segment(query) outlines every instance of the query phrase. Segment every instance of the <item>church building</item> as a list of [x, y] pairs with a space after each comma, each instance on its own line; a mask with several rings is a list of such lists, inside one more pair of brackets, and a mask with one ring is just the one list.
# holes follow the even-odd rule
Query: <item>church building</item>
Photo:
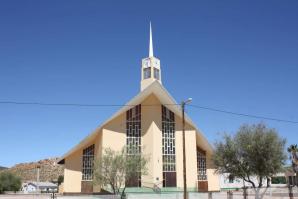
[[[153, 51], [152, 32], [150, 23], [149, 55], [147, 58], [143, 58], [141, 64], [141, 73], [140, 92], [115, 113], [85, 138], [60, 158], [59, 164], [64, 164], [64, 193], [89, 193], [101, 191], [92, 183], [93, 173], [93, 161], [98, 158], [103, 154], [105, 148], [110, 148], [114, 150], [120, 150], [127, 145], [132, 145], [140, 149], [142, 154], [149, 155], [149, 161], [147, 165], [148, 172], [145, 176], [141, 176], [139, 181], [129, 186], [137, 190], [145, 190], [145, 188], [158, 186], [162, 192], [164, 190], [183, 191], [183, 159], [182, 126], [182, 111], [180, 107], [174, 99], [162, 84], [161, 67], [160, 60], [154, 56]], [[190, 191], [220, 191], [219, 178], [212, 164], [211, 157], [214, 150], [203, 134], [189, 117], [185, 115], [186, 176], [187, 188]]]

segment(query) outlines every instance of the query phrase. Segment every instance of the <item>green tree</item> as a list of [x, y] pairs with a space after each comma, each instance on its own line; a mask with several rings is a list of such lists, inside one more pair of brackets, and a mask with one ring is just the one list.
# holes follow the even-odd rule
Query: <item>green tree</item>
[[272, 177], [271, 180], [272, 184], [286, 184], [286, 180], [285, 176], [275, 176], [277, 177]]
[[11, 173], [7, 172], [1, 172], [0, 175], [0, 193], [3, 193], [5, 191], [13, 191], [15, 192], [20, 190], [21, 186], [21, 179], [15, 175]]
[[147, 166], [148, 160], [149, 159], [138, 153], [131, 153], [128, 156], [127, 151], [125, 146], [121, 151], [115, 151], [109, 148], [105, 149], [103, 154], [99, 159], [95, 160], [94, 177], [93, 181], [95, 185], [99, 185], [103, 187], [112, 189], [113, 194], [122, 196], [120, 197], [125, 199], [125, 191], [127, 182], [133, 181], [138, 178], [139, 175], [143, 175], [147, 174]]
[[290, 154], [290, 158], [292, 165], [293, 172], [296, 174], [296, 184], [298, 184], [298, 157], [297, 152], [298, 154], [298, 149], [297, 144], [293, 145], [290, 145], [287, 149], [287, 150]]
[[61, 185], [62, 182], [63, 184], [64, 180], [64, 176], [60, 175], [59, 176], [57, 182], [58, 180], [58, 186]]
[[[266, 190], [261, 195], [260, 190], [263, 184], [264, 180], [270, 178], [275, 174], [282, 170], [284, 164], [287, 158], [285, 152], [285, 145], [286, 141], [278, 135], [277, 130], [268, 128], [263, 124], [258, 124], [254, 125], [242, 125], [234, 136], [228, 135], [224, 136], [222, 141], [215, 143], [215, 152], [213, 156], [213, 161], [218, 173], [228, 173], [251, 184], [255, 191], [255, 198], [258, 199], [263, 197]], [[252, 177], [257, 177], [257, 182], [252, 181]]]

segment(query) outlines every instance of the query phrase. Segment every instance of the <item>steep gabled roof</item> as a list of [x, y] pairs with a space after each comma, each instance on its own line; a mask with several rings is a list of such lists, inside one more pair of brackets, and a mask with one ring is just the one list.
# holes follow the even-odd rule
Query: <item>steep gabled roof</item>
[[[142, 103], [149, 95], [153, 94], [158, 98], [160, 102], [170, 110], [180, 117], [182, 117], [182, 114], [180, 106], [164, 87], [157, 81], [155, 81], [145, 89], [139, 93], [139, 94], [134, 97], [107, 120], [104, 122], [90, 134], [74, 147], [72, 149], [62, 156], [58, 162], [59, 164], [63, 164], [66, 157], [70, 155], [74, 152], [83, 147], [91, 140], [96, 137], [98, 133], [100, 133], [104, 125], [105, 125], [128, 110], [134, 106]], [[189, 117], [185, 113], [185, 121], [194, 128], [195, 128], [197, 132], [197, 136], [203, 141], [204, 145], [203, 147], [209, 152], [213, 151], [212, 147], [204, 136]]]

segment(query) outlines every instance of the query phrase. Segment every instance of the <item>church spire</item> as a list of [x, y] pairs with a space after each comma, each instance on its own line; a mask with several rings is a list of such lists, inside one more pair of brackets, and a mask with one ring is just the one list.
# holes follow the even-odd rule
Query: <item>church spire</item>
[[142, 59], [142, 65], [141, 84], [141, 91], [142, 91], [151, 84], [157, 81], [161, 84], [162, 84], [161, 80], [160, 61], [158, 58], [154, 57], [153, 53], [153, 49], [152, 30], [151, 23], [150, 21], [150, 25], [149, 44], [149, 57], [145, 58]]
[[150, 31], [149, 46], [149, 57], [153, 57], [154, 56], [153, 53], [153, 47], [152, 34], [151, 21], [150, 23]]

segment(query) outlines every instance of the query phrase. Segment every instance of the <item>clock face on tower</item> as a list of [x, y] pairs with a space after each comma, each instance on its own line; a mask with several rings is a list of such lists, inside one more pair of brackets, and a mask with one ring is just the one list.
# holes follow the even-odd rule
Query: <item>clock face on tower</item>
[[144, 61], [144, 66], [145, 68], [150, 67], [150, 60], [148, 59]]

